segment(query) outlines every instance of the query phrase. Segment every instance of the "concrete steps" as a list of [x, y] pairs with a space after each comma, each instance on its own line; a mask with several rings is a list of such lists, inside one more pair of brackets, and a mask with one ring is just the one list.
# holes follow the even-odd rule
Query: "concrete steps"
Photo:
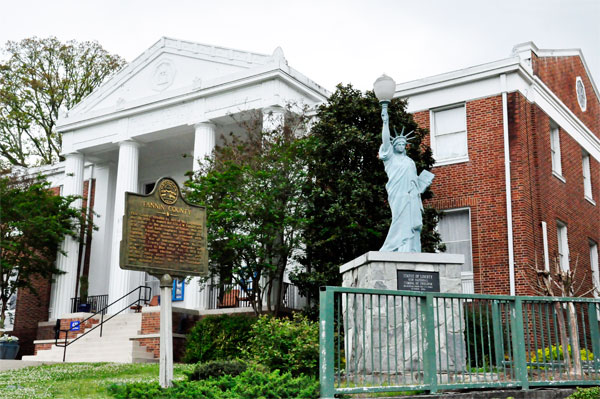
[[[69, 345], [66, 350], [65, 362], [114, 362], [121, 363], [144, 362], [157, 362], [157, 359], [136, 341], [132, 341], [130, 338], [139, 335], [141, 327], [141, 313], [129, 313], [116, 316], [104, 324], [102, 336], [100, 338], [100, 328], [96, 329]], [[23, 356], [23, 360], [32, 361], [62, 361], [64, 348], [53, 345], [50, 349], [37, 351], [37, 356]], [[53, 342], [53, 341], [34, 341], [39, 344]]]

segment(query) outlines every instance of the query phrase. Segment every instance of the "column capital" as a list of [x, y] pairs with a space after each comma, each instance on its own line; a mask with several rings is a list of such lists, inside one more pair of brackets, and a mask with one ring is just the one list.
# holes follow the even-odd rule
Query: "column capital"
[[84, 154], [78, 151], [72, 151], [74, 152], [70, 152], [63, 155], [65, 159], [72, 158], [70, 159], [75, 159], [79, 158], [82, 159], [84, 158]]
[[201, 121], [203, 122], [198, 122], [193, 124], [194, 128], [197, 129], [216, 129], [216, 124], [212, 123], [214, 122], [206, 121]]
[[262, 108], [263, 115], [274, 114], [278, 114], [285, 113], [286, 109], [284, 107], [277, 105], [270, 105], [272, 106], [267, 106]]
[[122, 140], [118, 142], [119, 147], [124, 146], [129, 146], [138, 148], [142, 146], [143, 144], [140, 142], [136, 140], [130, 138], [128, 139]]

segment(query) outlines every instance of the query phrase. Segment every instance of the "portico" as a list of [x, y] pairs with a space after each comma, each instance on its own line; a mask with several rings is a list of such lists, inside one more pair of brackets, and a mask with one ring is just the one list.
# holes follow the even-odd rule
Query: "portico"
[[[63, 194], [83, 195], [83, 179], [96, 179], [94, 209], [99, 215], [95, 222], [99, 229], [93, 235], [89, 273], [89, 295], [108, 295], [108, 304], [148, 281], [145, 273], [121, 270], [119, 266], [119, 247], [121, 239], [125, 192], [147, 193], [153, 188], [152, 183], [162, 176], [171, 176], [183, 187], [187, 172], [199, 170], [199, 162], [211, 154], [216, 145], [224, 145], [223, 136], [231, 134], [243, 138], [246, 133], [239, 123], [257, 116], [263, 118], [263, 128], [272, 129], [283, 123], [289, 104], [311, 107], [325, 100], [328, 94], [326, 90], [291, 68], [279, 47], [271, 56], [163, 38], [67, 113], [63, 113], [58, 122], [58, 130], [62, 135], [65, 160], [64, 176], [60, 178]], [[70, 300], [78, 295], [76, 288], [79, 244], [68, 238], [63, 245], [67, 256], [59, 256], [58, 265], [66, 273], [56, 277], [52, 287], [49, 320], [70, 312]], [[207, 304], [208, 298], [200, 289], [198, 280], [194, 279], [186, 285], [184, 307], [199, 308]]]

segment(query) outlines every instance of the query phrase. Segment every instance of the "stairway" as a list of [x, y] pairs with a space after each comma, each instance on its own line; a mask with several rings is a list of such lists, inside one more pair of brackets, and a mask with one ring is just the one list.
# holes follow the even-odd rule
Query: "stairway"
[[[100, 337], [100, 327], [67, 346], [65, 362], [105, 362], [128, 363], [157, 362], [152, 353], [148, 352], [140, 343], [129, 339], [140, 334], [142, 313], [119, 314], [104, 324], [102, 337]], [[53, 345], [49, 350], [38, 350], [37, 355], [31, 356], [23, 356], [22, 360], [35, 361], [51, 361], [62, 362], [64, 348]]]

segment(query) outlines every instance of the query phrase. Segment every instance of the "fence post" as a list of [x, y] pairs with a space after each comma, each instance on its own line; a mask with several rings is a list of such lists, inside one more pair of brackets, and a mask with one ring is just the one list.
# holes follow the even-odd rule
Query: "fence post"
[[335, 390], [334, 385], [334, 292], [326, 287], [320, 287], [320, 294], [319, 327], [319, 348], [320, 358], [319, 367], [320, 389], [320, 395], [321, 399], [333, 399]]
[[595, 373], [600, 373], [600, 336], [598, 314], [598, 310], [597, 308], [600, 304], [592, 302], [588, 306], [588, 317], [589, 321], [590, 335], [592, 343], [592, 350], [594, 357], [594, 369]]
[[504, 341], [503, 342], [504, 336], [502, 329], [502, 322], [501, 315], [498, 302], [497, 300], [492, 300], [492, 315], [493, 333], [494, 347], [496, 363], [496, 367], [500, 369], [504, 367], [504, 353], [503, 349]]
[[429, 391], [434, 394], [437, 390], [437, 380], [436, 357], [435, 332], [434, 303], [434, 295], [428, 292], [425, 297], [421, 299], [424, 306], [423, 312], [425, 320], [424, 321], [424, 372], [424, 383], [429, 386]]
[[525, 349], [525, 342], [523, 320], [522, 299], [516, 296], [511, 311], [511, 320], [512, 322], [511, 335], [513, 350], [513, 359], [515, 370], [515, 375], [520, 382], [522, 389], [527, 390], [529, 389], [528, 375], [527, 369]]

